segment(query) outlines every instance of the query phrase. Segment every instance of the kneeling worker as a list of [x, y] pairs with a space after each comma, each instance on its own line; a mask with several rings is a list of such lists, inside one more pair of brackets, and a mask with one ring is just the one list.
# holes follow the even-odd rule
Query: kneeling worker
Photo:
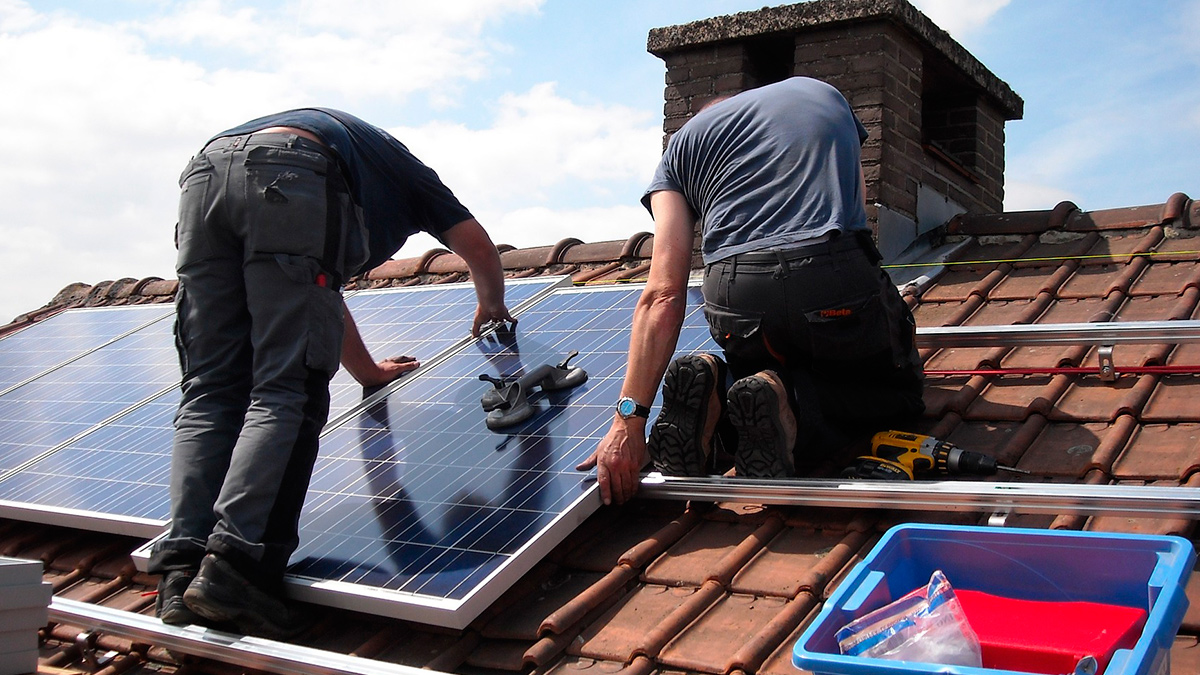
[[[836, 88], [811, 78], [796, 77], [711, 103], [673, 135], [643, 201], [655, 220], [655, 235], [649, 280], [634, 312], [628, 364], [617, 412], [606, 436], [580, 470], [595, 468], [604, 503], [623, 502], [636, 494], [641, 468], [652, 458], [656, 470], [677, 476], [711, 473], [717, 429], [727, 423], [737, 475], [752, 477], [794, 476], [797, 461], [846, 440], [848, 435], [897, 425], [923, 412], [923, 373], [914, 345], [914, 319], [879, 262], [866, 219], [860, 149], [868, 134]], [[688, 355], [671, 362], [684, 316], [696, 220], [701, 222], [705, 315], [725, 360], [713, 354]], [[662, 409], [646, 441], [647, 414], [660, 381], [664, 384]]]

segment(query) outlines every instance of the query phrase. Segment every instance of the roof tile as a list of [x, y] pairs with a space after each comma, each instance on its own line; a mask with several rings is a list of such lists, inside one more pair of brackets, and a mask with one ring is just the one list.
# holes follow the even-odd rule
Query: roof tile
[[734, 578], [730, 588], [734, 592], [758, 595], [775, 595], [792, 598], [802, 591], [821, 593], [829, 581], [865, 543], [867, 536], [864, 532], [836, 532], [791, 528], [778, 533]]
[[[791, 601], [787, 598], [734, 594], [729, 594], [720, 598], [702, 615], [662, 649], [659, 659], [663, 664], [687, 670], [711, 673], [726, 673], [733, 658], [743, 645], [743, 640], [762, 631]], [[769, 654], [763, 654], [755, 659], [761, 663]], [[736, 635], [743, 639], [729, 639]]]
[[1134, 431], [1133, 436], [1114, 464], [1112, 474], [1117, 480], [1170, 480], [1181, 481], [1187, 476], [1200, 469], [1200, 424], [1194, 423], [1176, 424], [1144, 424]]
[[1027, 470], [1035, 478], [1082, 478], [1089, 470], [1098, 469], [1108, 472], [1113, 460], [1124, 445], [1135, 424], [1133, 418], [1126, 416], [1111, 424], [1096, 422], [1083, 424], [1065, 423], [1053, 423], [1048, 425], [1023, 454], [1017, 468]]
[[1141, 416], [1142, 422], [1155, 423], [1187, 422], [1198, 419], [1196, 403], [1200, 394], [1200, 375], [1166, 375], [1161, 378], [1146, 404]]
[[1069, 384], [1069, 380], [1066, 376], [1032, 375], [1006, 376], [995, 377], [972, 403], [963, 414], [965, 420], [997, 420], [1020, 421], [1025, 419], [1031, 414], [1047, 415]]
[[1119, 415], [1137, 415], [1141, 412], [1157, 381], [1157, 376], [1121, 376], [1114, 382], [1107, 382], [1094, 374], [1076, 378], [1048, 415], [1052, 420], [1081, 422], [1094, 421], [1106, 422], [1115, 420]]
[[760, 526], [707, 520], [693, 529], [664, 555], [659, 558], [644, 571], [643, 580], [647, 582], [674, 586], [685, 585], [698, 586], [706, 581], [729, 573], [726, 557], [740, 555], [747, 557], [740, 549], [743, 543], [752, 537], [751, 546], [761, 547], [762, 543], [756, 535]]
[[1178, 296], [1187, 286], [1194, 286], [1200, 283], [1200, 262], [1155, 262], [1134, 282], [1128, 293], [1132, 296], [1159, 295], [1169, 294]]

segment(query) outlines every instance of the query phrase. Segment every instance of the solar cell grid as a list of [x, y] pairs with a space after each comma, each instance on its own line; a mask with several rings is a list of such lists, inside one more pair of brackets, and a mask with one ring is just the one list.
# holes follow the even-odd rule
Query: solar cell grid
[[172, 339], [171, 321], [158, 321], [107, 346], [0, 395], [0, 473], [7, 473], [43, 453], [101, 423], [115, 415], [169, 387], [179, 380], [179, 366]]
[[149, 322], [162, 319], [172, 313], [171, 305], [150, 305], [115, 308], [69, 310], [29, 326], [0, 340], [0, 393], [53, 367], [71, 360]]
[[[555, 525], [578, 522], [598, 505], [591, 476], [573, 468], [590, 454], [611, 421], [625, 367], [631, 311], [643, 287], [558, 290], [523, 313], [512, 337], [488, 339], [466, 346], [388, 396], [331, 430], [324, 438], [302, 521], [301, 542], [289, 574], [325, 591], [354, 583], [353, 601], [317, 595], [318, 600], [405, 618], [461, 626], [537, 560], [537, 550], [551, 546], [569, 531]], [[480, 373], [510, 378], [544, 363], [558, 364], [573, 349], [581, 352], [572, 363], [588, 370], [589, 381], [573, 390], [535, 393], [536, 415], [525, 423], [499, 432], [487, 430], [479, 398], [493, 385], [477, 380]], [[711, 348], [695, 288], [679, 346], [686, 350]], [[379, 602], [364, 609], [362, 594]]]

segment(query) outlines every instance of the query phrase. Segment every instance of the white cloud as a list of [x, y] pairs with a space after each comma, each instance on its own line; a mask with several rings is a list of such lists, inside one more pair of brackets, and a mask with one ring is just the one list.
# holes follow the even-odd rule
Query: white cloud
[[983, 27], [999, 11], [1009, 4], [1010, 0], [913, 0], [913, 4], [940, 27], [958, 39]]
[[[398, 128], [390, 130], [442, 176], [463, 201], [475, 209], [517, 208], [530, 204], [573, 206], [612, 196], [609, 191], [631, 186], [635, 189], [648, 182], [661, 151], [661, 131], [653, 114], [617, 105], [580, 104], [556, 95], [554, 83], [542, 83], [521, 94], [507, 94], [500, 99], [494, 124], [486, 129], [471, 129], [459, 124], [435, 123], [416, 128]], [[590, 193], [579, 193], [579, 185], [587, 185]]]
[[1004, 211], [1049, 210], [1062, 201], [1076, 201], [1077, 197], [1069, 192], [1049, 185], [1018, 181], [1007, 181], [1005, 185]]

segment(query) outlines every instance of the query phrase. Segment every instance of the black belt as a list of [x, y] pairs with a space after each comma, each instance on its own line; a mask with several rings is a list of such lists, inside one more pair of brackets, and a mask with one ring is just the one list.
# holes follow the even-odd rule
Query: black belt
[[739, 264], [771, 264], [823, 255], [859, 250], [865, 250], [859, 234], [851, 232], [842, 234], [835, 234], [830, 239], [816, 243], [796, 246], [788, 248], [768, 249], [739, 254], [732, 257]]
[[329, 147], [298, 135], [282, 132], [265, 133], [255, 132], [255, 133], [221, 137], [212, 140], [200, 152], [208, 152], [226, 150], [235, 150], [243, 147], [252, 142], [281, 147], [288, 147], [301, 149], [319, 154], [336, 163], [338, 159]]

